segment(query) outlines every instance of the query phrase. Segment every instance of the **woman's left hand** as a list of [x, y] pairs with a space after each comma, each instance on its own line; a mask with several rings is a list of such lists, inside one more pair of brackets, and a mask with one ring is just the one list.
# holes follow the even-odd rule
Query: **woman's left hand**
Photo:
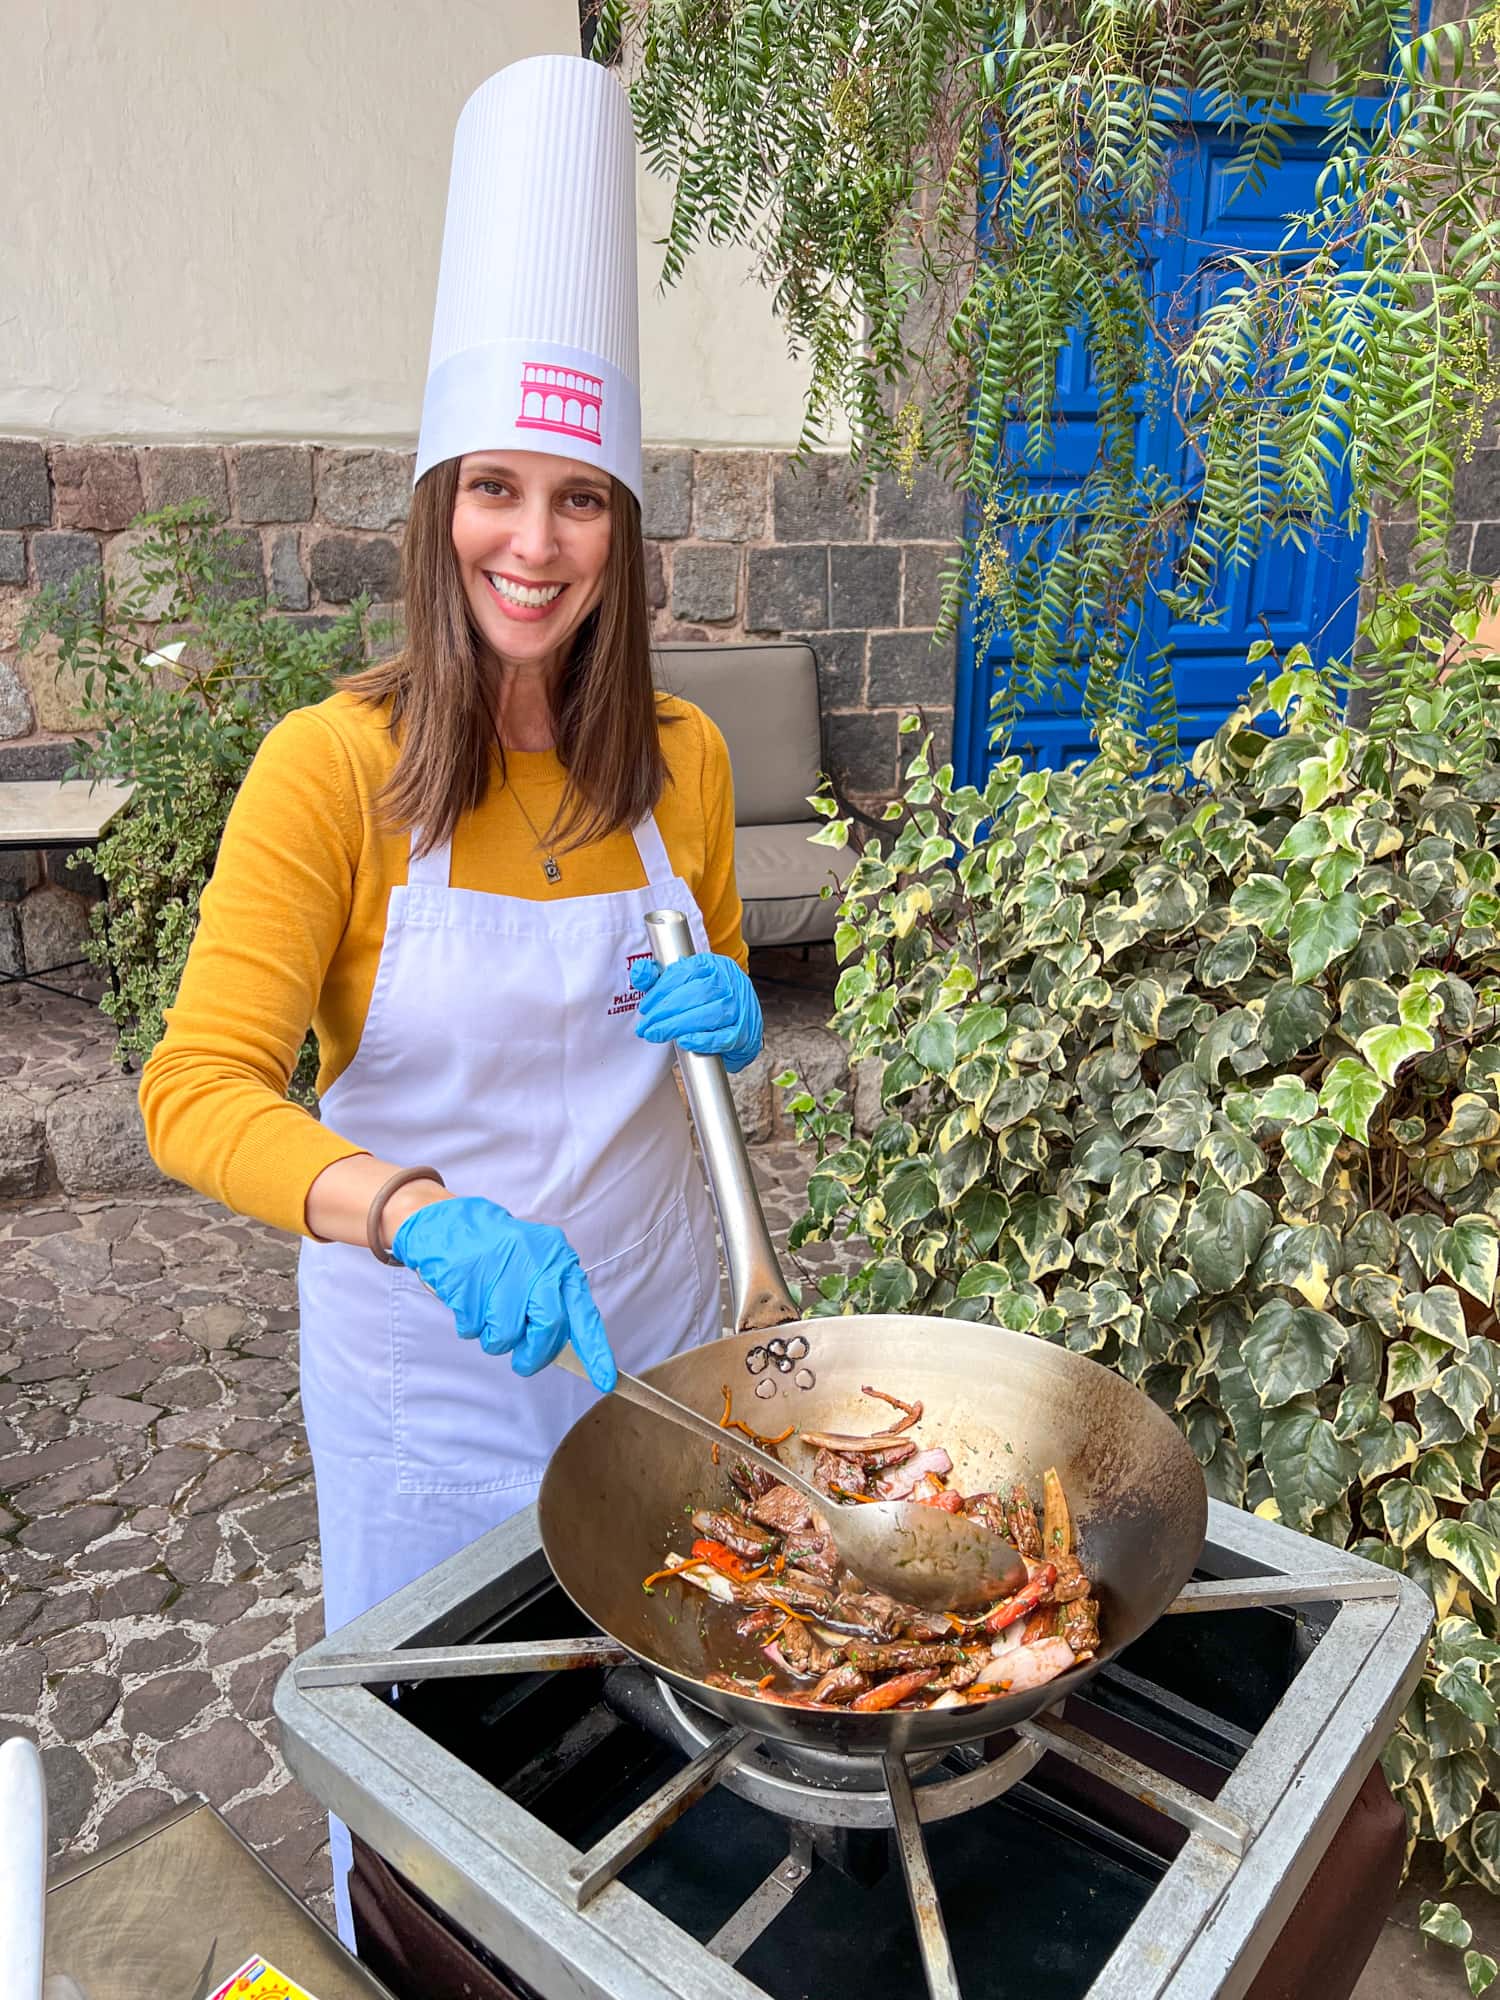
[[637, 1018], [636, 1035], [651, 1043], [675, 1042], [689, 1053], [721, 1056], [728, 1070], [735, 1073], [748, 1065], [760, 1051], [763, 1033], [761, 1010], [750, 979], [732, 959], [718, 954], [701, 954], [676, 961], [663, 971], [653, 959], [642, 960], [631, 969], [631, 984], [643, 997]]

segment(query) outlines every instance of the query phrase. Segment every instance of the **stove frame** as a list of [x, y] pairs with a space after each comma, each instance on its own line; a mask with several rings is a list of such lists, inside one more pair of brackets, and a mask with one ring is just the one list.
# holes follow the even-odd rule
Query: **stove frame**
[[[699, 1943], [616, 1878], [627, 1863], [717, 1781], [757, 1800], [753, 1734], [726, 1726], [661, 1790], [584, 1855], [409, 1722], [381, 1693], [396, 1681], [498, 1670], [499, 1649], [462, 1642], [549, 1579], [534, 1509], [528, 1509], [299, 1657], [280, 1679], [273, 1704], [293, 1773], [424, 1895], [550, 2000], [766, 2000], [733, 1964], [808, 1878], [807, 1828], [788, 1821], [788, 1855], [708, 1945]], [[1318, 1641], [1215, 1799], [1204, 1799], [1048, 1713], [1016, 1729], [1017, 1745], [996, 1763], [1029, 1763], [1051, 1750], [1166, 1812], [1189, 1830], [1185, 1843], [1089, 1989], [1088, 2000], [1237, 2000], [1250, 1985], [1398, 1718], [1420, 1674], [1433, 1607], [1416, 1585], [1388, 1570], [1214, 1501], [1200, 1569], [1212, 1580], [1190, 1584], [1166, 1615], [1270, 1605], [1301, 1604]], [[913, 1787], [904, 1759], [884, 1760], [891, 1809], [875, 1822], [894, 1826], [932, 2000], [961, 2000], [921, 1835], [921, 1823], [1002, 1788], [983, 1763], [943, 1784]], [[510, 1672], [628, 1659], [606, 1639], [504, 1648]]]

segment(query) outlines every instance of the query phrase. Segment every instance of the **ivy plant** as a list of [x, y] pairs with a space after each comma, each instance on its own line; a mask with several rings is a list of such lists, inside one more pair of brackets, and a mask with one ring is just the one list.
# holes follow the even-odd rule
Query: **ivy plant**
[[[94, 914], [87, 956], [111, 981], [101, 1005], [118, 1027], [120, 1056], [146, 1056], [163, 1031], [163, 1012], [175, 996], [229, 807], [263, 737], [284, 714], [329, 693], [336, 673], [361, 665], [365, 650], [363, 600], [337, 619], [305, 623], [278, 613], [267, 602], [242, 532], [224, 530], [203, 503], [162, 508], [133, 525], [143, 531], [128, 572], [90, 571], [38, 597], [21, 637], [27, 649], [51, 642], [60, 668], [78, 691], [79, 736], [71, 775], [129, 780], [135, 787], [130, 808], [90, 854], [80, 855], [103, 879], [108, 894]], [[298, 1088], [308, 1089], [317, 1064], [310, 1038], [298, 1068]]]
[[[829, 1238], [869, 1247], [854, 1269], [823, 1278], [816, 1311], [898, 1310], [990, 1321], [1059, 1342], [1126, 1375], [1171, 1414], [1193, 1446], [1215, 1495], [1408, 1574], [1433, 1598], [1438, 1623], [1426, 1674], [1384, 1759], [1414, 1838], [1441, 1841], [1456, 1877], [1500, 1888], [1500, 1807], [1491, 1784], [1500, 1742], [1500, 1513], [1490, 1432], [1500, 1415], [1500, 752], [1467, 741], [1466, 707], [1445, 684], [1414, 698], [1377, 756], [1341, 716], [1323, 678], [1294, 654], [1182, 768], [1162, 776], [1139, 743], [1106, 728], [1097, 760], [1063, 772], [999, 763], [982, 794], [917, 754], [888, 836], [871, 841], [853, 868], [840, 917], [836, 1025], [856, 1058], [883, 1063], [878, 1121], [857, 1133], [843, 1098], [794, 1100], [819, 1156], [792, 1246]], [[828, 843], [843, 844], [849, 828], [825, 799]]]

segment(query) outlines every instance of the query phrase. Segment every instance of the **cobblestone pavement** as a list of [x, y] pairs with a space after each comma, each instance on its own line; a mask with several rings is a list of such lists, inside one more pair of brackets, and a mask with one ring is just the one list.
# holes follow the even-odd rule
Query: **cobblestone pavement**
[[[215, 1804], [295, 1892], [326, 1914], [327, 1856], [322, 1809], [284, 1772], [269, 1711], [273, 1686], [288, 1661], [322, 1632], [312, 1480], [296, 1388], [295, 1242], [194, 1197], [68, 1202], [59, 1196], [0, 1207], [0, 1562], [0, 1735], [25, 1729], [43, 1744], [54, 1852], [87, 1850], [138, 1827], [180, 1796], [198, 1791]], [[792, 1147], [755, 1149], [766, 1212], [779, 1242], [800, 1208], [804, 1163]]]

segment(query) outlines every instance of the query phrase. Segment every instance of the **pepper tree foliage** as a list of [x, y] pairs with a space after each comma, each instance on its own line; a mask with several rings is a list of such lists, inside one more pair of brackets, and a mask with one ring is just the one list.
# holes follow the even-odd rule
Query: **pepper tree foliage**
[[[1120, 1371], [1168, 1411], [1186, 1434], [1216, 1495], [1404, 1572], [1430, 1592], [1440, 1620], [1428, 1670], [1384, 1761], [1414, 1837], [1441, 1841], [1456, 1874], [1500, 1889], [1500, 1810], [1491, 1775], [1500, 1746], [1500, 1514], [1490, 1433], [1500, 1414], [1500, 751], [1489, 738], [1473, 771], [1466, 704], [1446, 686], [1412, 699], [1379, 759], [1341, 717], [1324, 680], [1295, 653], [1197, 753], [1193, 769], [1161, 777], [1141, 743], [1107, 728], [1097, 761], [1063, 772], [1000, 763], [982, 794], [916, 756], [892, 839], [871, 841], [853, 867], [841, 913], [836, 1026], [855, 1057], [883, 1063], [879, 1122], [859, 1134], [840, 1095], [795, 1101], [820, 1154], [792, 1249], [821, 1238], [869, 1245], [859, 1269], [822, 1278], [814, 1311], [907, 1311], [999, 1322], [1061, 1343]], [[849, 829], [826, 798], [828, 844], [843, 845]]]
[[[1160, 594], [1180, 617], [1212, 622], [1235, 575], [1267, 549], [1392, 513], [1415, 523], [1415, 576], [1373, 601], [1361, 634], [1362, 675], [1386, 691], [1372, 726], [1382, 739], [1399, 726], [1411, 650], [1403, 624], [1443, 637], [1479, 589], [1450, 553], [1455, 465], [1474, 444], [1497, 391], [1492, 318], [1500, 258], [1500, 94], [1491, 87], [1500, 7], [1488, 0], [1468, 20], [1412, 35], [1413, 10], [1389, 0], [1049, 0], [600, 0], [596, 54], [625, 54], [644, 154], [676, 186], [663, 270], [670, 283], [701, 241], [745, 243], [810, 374], [802, 447], [812, 448], [842, 416], [866, 467], [910, 475], [922, 459], [970, 494], [977, 567], [953, 565], [946, 616], [971, 586], [978, 646], [1003, 633], [1014, 661], [995, 697], [1000, 731], [1023, 700], [1075, 684], [1089, 713], [1167, 738], [1173, 730], [1170, 660], [1140, 658], [1143, 606]], [[1162, 227], [1169, 162], [1195, 123], [1236, 142], [1232, 175], [1258, 190], [1283, 154], [1309, 73], [1326, 76], [1325, 164], [1309, 214], [1286, 218], [1282, 241], [1234, 266], [1196, 330], [1184, 332], [1189, 303], [1156, 292], [1148, 239]], [[1096, 462], [1072, 490], [1043, 490], [1035, 474], [1051, 458], [1059, 358], [1081, 340], [1099, 397]], [[1192, 444], [1181, 467], [1137, 463], [1141, 414], [1173, 400]]]
[[[117, 1025], [119, 1055], [145, 1057], [163, 1033], [163, 1011], [174, 1000], [231, 803], [265, 733], [290, 710], [326, 696], [337, 673], [363, 663], [365, 600], [337, 619], [308, 626], [273, 611], [242, 532], [224, 530], [205, 502], [164, 508], [132, 524], [142, 532], [129, 570], [89, 571], [38, 596], [21, 636], [27, 649], [49, 642], [77, 693], [80, 729], [72, 776], [130, 780], [135, 787], [130, 807], [84, 859], [104, 878], [108, 900], [94, 912], [87, 956], [111, 981], [100, 1005]], [[305, 1093], [316, 1071], [316, 1047], [309, 1036], [295, 1082]]]

